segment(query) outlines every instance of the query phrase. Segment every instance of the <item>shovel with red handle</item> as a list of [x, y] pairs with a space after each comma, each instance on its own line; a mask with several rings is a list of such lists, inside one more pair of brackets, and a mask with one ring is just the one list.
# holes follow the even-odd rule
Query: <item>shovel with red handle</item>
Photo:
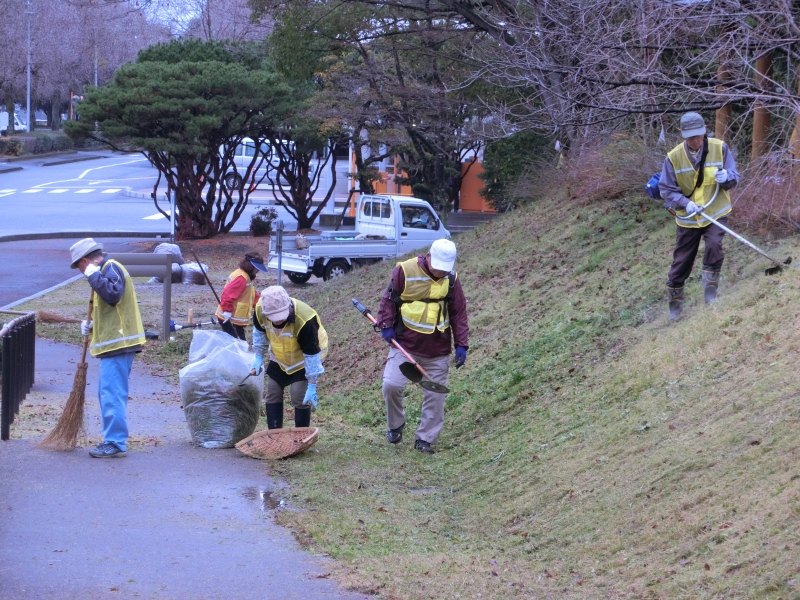
[[[400, 365], [400, 370], [405, 377], [427, 390], [439, 393], [449, 393], [449, 388], [432, 380], [430, 376], [416, 360], [393, 338], [391, 342], [405, 357], [410, 362], [405, 362]], [[353, 304], [373, 325], [377, 325], [377, 321], [366, 307], [365, 307], [356, 299], [352, 299]]]

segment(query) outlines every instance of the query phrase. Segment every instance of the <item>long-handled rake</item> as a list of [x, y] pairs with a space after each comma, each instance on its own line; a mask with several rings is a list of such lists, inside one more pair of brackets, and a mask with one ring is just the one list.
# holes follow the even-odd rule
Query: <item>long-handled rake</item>
[[[83, 428], [84, 422], [85, 393], [88, 365], [86, 361], [86, 355], [89, 343], [89, 335], [83, 336], [81, 361], [77, 367], [71, 392], [67, 400], [63, 411], [56, 425], [37, 446], [44, 449], [58, 451], [66, 451], [74, 449], [77, 444], [77, 439]], [[94, 291], [90, 297], [87, 320], [91, 320], [93, 311], [93, 303]]]
[[[392, 343], [405, 357], [409, 361], [400, 364], [400, 370], [405, 377], [427, 390], [445, 394], [449, 393], [449, 388], [432, 380], [430, 376], [418, 362], [393, 338]], [[369, 310], [365, 307], [356, 299], [352, 299], [354, 306], [375, 326], [377, 322]]]

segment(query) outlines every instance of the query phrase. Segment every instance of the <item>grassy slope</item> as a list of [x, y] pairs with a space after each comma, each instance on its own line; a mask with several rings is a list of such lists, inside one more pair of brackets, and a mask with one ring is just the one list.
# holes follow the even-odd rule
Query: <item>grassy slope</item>
[[[800, 381], [794, 365], [800, 331], [800, 310], [794, 302], [800, 282], [797, 270], [770, 279], [762, 276], [765, 261], [729, 238], [720, 304], [705, 308], [696, 276], [689, 282], [686, 318], [678, 324], [667, 323], [663, 289], [675, 224], [653, 202], [637, 197], [576, 207], [560, 198], [500, 218], [459, 238], [458, 270], [468, 297], [472, 333], [468, 366], [451, 373], [445, 428], [434, 456], [413, 452], [409, 438], [397, 447], [385, 443], [380, 381], [387, 347], [349, 302], [355, 296], [375, 311], [390, 265], [373, 265], [336, 282], [290, 287], [290, 293], [318, 307], [333, 343], [320, 391], [322, 406], [313, 419], [324, 428], [314, 451], [268, 466], [289, 478], [292, 510], [278, 516], [316, 551], [332, 554], [334, 576], [346, 585], [392, 598], [800, 598], [793, 583], [800, 580], [797, 424]], [[25, 306], [82, 315], [86, 284], [62, 289]], [[239, 241], [220, 241], [200, 247], [218, 282], [230, 271], [231, 256], [240, 254]], [[186, 340], [147, 351], [145, 358], [171, 371], [185, 362]], [[189, 306], [209, 308], [208, 292], [197, 285], [177, 299], [178, 315]], [[159, 286], [141, 286], [143, 314], [158, 315]], [[420, 388], [408, 386], [408, 420], [413, 425], [419, 417]], [[41, 334], [77, 340], [74, 327], [44, 326]], [[767, 248], [777, 256], [800, 255], [796, 241]]]
[[[636, 197], [565, 211], [559, 200], [499, 218], [489, 225], [460, 237], [458, 267], [469, 301], [472, 334], [468, 366], [452, 373], [445, 427], [436, 456], [421, 456], [405, 441], [397, 448], [385, 443], [380, 381], [386, 346], [348, 302], [354, 295], [375, 310], [390, 269], [378, 264], [343, 280], [296, 292], [319, 309], [335, 343], [321, 389], [323, 434], [316, 451], [280, 464], [278, 469], [293, 482], [294, 503], [305, 509], [280, 517], [313, 547], [341, 560], [338, 576], [349, 585], [394, 598], [484, 597], [665, 598], [798, 598], [800, 486], [797, 446], [800, 383], [795, 366], [800, 320], [795, 300], [800, 280], [796, 270], [771, 279], [761, 275], [766, 264], [729, 238], [720, 303], [711, 309], [702, 305], [696, 276], [688, 284], [687, 318], [676, 325], [667, 323], [663, 287], [674, 231], [672, 219], [650, 201]], [[408, 387], [408, 417], [413, 424], [419, 416], [420, 389]], [[797, 255], [798, 247], [788, 242], [770, 251]]]

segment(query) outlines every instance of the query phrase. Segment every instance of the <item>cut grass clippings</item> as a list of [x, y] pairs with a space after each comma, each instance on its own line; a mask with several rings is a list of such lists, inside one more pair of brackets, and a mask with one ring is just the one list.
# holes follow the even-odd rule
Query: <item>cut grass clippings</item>
[[[763, 277], [764, 260], [728, 237], [719, 304], [703, 306], [698, 265], [688, 283], [685, 317], [676, 324], [668, 322], [664, 285], [675, 233], [674, 221], [653, 202], [636, 195], [563, 210], [570, 203], [560, 196], [501, 217], [458, 237], [458, 270], [468, 301], [471, 335], [467, 366], [451, 371], [444, 429], [433, 456], [411, 449], [422, 396], [417, 386], [407, 386], [407, 422], [403, 443], [387, 444], [380, 380], [388, 347], [349, 302], [354, 296], [375, 312], [393, 265], [376, 263], [339, 280], [286, 289], [318, 310], [332, 341], [313, 422], [322, 430], [314, 451], [264, 466], [288, 479], [291, 509], [277, 515], [310, 549], [334, 557], [333, 577], [349, 588], [397, 599], [482, 598], [700, 598], [797, 599], [800, 579], [800, 473], [798, 449], [800, 309], [797, 302], [800, 279], [795, 269], [773, 278]], [[148, 351], [144, 358], [172, 374], [185, 362], [186, 342]], [[215, 309], [209, 293], [188, 285], [185, 297], [176, 293], [176, 312], [192, 305]], [[223, 252], [210, 260], [213, 278], [220, 286], [239, 256]], [[777, 242], [754, 240], [776, 254], [799, 256], [796, 238]], [[136, 286], [145, 316], [161, 290]], [[86, 284], [62, 291], [81, 303]], [[46, 298], [25, 305], [53, 309]], [[64, 326], [39, 328], [53, 338]]]

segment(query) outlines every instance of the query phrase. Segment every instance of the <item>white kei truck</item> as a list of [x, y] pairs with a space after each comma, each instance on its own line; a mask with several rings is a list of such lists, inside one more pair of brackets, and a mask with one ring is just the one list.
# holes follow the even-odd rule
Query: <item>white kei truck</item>
[[[388, 259], [395, 259], [415, 250], [426, 249], [437, 239], [450, 238], [450, 233], [441, 223], [428, 201], [406, 196], [380, 194], [370, 195], [362, 194], [357, 203], [355, 230], [337, 231], [323, 231], [321, 235], [304, 237], [298, 249], [297, 237], [283, 234], [280, 267], [294, 283], [306, 283], [313, 274], [326, 280], [344, 275], [354, 267]], [[270, 241], [268, 267], [278, 269], [277, 236], [273, 234]]]

